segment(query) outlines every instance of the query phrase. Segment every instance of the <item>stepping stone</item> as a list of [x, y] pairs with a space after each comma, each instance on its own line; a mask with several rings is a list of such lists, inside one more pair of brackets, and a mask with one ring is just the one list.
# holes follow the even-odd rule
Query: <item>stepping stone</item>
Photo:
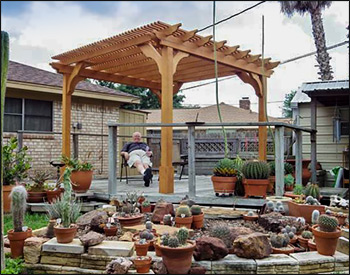
[[58, 243], [56, 238], [53, 238], [47, 242], [43, 244], [42, 249], [42, 251], [47, 252], [56, 252], [63, 253], [80, 254], [84, 253], [84, 247], [81, 243], [79, 239], [75, 239], [70, 243]]
[[[153, 224], [153, 228], [156, 229], [156, 233], [161, 235], [167, 232], [171, 235], [174, 233], [178, 233], [176, 232], [181, 228], [178, 228], [170, 226], [157, 224]], [[125, 231], [129, 231], [133, 233], [138, 233], [138, 232], [146, 229], [145, 224], [140, 224], [142, 225], [129, 226], [123, 227], [124, 232]], [[193, 229], [189, 229], [189, 233], [192, 237], [194, 233]]]
[[342, 253], [349, 255], [349, 239], [348, 239], [345, 237], [341, 237], [338, 239], [337, 248], [336, 250]]
[[88, 252], [89, 255], [96, 255], [113, 256], [128, 257], [133, 255], [134, 251], [134, 243], [132, 242], [127, 242], [121, 241], [123, 242], [117, 241], [103, 241], [102, 243], [94, 246], [89, 247]]

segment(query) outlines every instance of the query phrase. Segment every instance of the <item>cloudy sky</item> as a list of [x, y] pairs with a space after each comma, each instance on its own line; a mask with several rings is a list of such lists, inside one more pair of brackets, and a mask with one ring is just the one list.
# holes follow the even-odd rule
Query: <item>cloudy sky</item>
[[[53, 55], [106, 38], [130, 29], [159, 20], [171, 24], [182, 22], [182, 28], [187, 30], [200, 29], [212, 23], [212, 1], [160, 1], [156, 2], [150, 1], [139, 2], [135, 1], [59, 1], [55, 2], [37, 1], [1, 1], [1, 28], [10, 34], [10, 59], [19, 62], [47, 70], [53, 71], [49, 65]], [[262, 53], [262, 14], [265, 21], [265, 57], [271, 57], [273, 61], [282, 61], [315, 51], [311, 28], [311, 20], [309, 15], [301, 16], [297, 14], [289, 18], [280, 13], [280, 4], [276, 1], [268, 1], [216, 27], [217, 40], [227, 40], [229, 45], [240, 45], [241, 50], [250, 49], [252, 54]], [[302, 82], [318, 80], [316, 61], [314, 55], [277, 67], [268, 82], [268, 115], [281, 116], [282, 112], [281, 107], [285, 94], [297, 89]], [[323, 17], [327, 47], [345, 41], [349, 22], [349, 2], [333, 1], [332, 5], [323, 12]], [[257, 99], [251, 86], [243, 83], [237, 77], [219, 83], [219, 101], [237, 106], [239, 99], [243, 96], [250, 96], [253, 110], [257, 110]], [[349, 66], [348, 49], [346, 45], [329, 51], [335, 79], [349, 79]], [[215, 84], [200, 87], [183, 91], [186, 97], [185, 104], [199, 104], [204, 106], [215, 104]], [[217, 21], [236, 13], [259, 2], [257, 1], [216, 1]], [[186, 83], [183, 88], [194, 86], [204, 82]], [[211, 28], [198, 34], [205, 35], [213, 34]]]

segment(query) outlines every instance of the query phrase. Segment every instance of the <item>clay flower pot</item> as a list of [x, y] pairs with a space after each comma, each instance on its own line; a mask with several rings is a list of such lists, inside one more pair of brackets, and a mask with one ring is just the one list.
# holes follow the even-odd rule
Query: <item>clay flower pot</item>
[[292, 185], [288, 186], [289, 185], [285, 185], [285, 191], [293, 191], [294, 187], [293, 183]]
[[259, 216], [258, 215], [248, 216], [247, 214], [243, 214], [243, 219], [246, 221], [254, 221], [258, 220]]
[[151, 213], [152, 211], [152, 206], [150, 205], [146, 207], [145, 207], [141, 205], [141, 212], [144, 213]]
[[162, 257], [163, 262], [167, 269], [169, 274], [187, 274], [191, 267], [193, 253], [196, 246], [195, 241], [187, 241], [187, 246], [181, 246], [176, 248], [172, 248], [167, 246], [160, 245], [159, 247], [161, 251]]
[[77, 232], [77, 228], [78, 227], [70, 225], [72, 226], [69, 228], [59, 227], [55, 226], [54, 228], [54, 232], [58, 243], [68, 243], [72, 242]]
[[31, 228], [28, 228], [27, 231], [21, 232], [14, 232], [14, 230], [12, 229], [8, 231], [7, 232], [7, 236], [10, 242], [11, 253], [11, 257], [14, 258], [22, 257], [23, 255], [24, 240], [30, 237], [32, 232]]
[[160, 247], [159, 246], [159, 245], [155, 244], [157, 243], [154, 243], [155, 253], [156, 256], [161, 257], [162, 256]]
[[3, 198], [3, 207], [4, 213], [9, 213], [11, 209], [11, 198], [9, 196], [11, 192], [12, 188], [16, 185], [4, 185], [2, 186]]
[[237, 181], [237, 177], [226, 177], [212, 176], [211, 178], [216, 196], [220, 195], [219, 194], [219, 193], [232, 195], [233, 193], [234, 195], [235, 185]]
[[140, 244], [139, 242], [135, 242], [135, 248], [137, 257], [138, 256], [146, 256], [149, 248], [150, 244], [151, 243], [147, 242], [144, 244]]
[[192, 225], [193, 229], [200, 229], [204, 227], [204, 213], [202, 213], [198, 215], [193, 215], [193, 220]]
[[282, 248], [278, 248], [272, 247], [273, 254], [284, 254], [289, 255], [289, 254], [294, 252], [294, 247], [291, 246], [291, 245], [287, 245], [289, 246]]
[[310, 251], [317, 251], [316, 244], [312, 239], [310, 240], [308, 240], [308, 246]]
[[269, 183], [268, 179], [244, 179], [243, 182], [245, 193], [245, 198], [247, 198], [250, 196], [261, 196], [265, 199], [266, 198], [267, 188]]
[[142, 220], [144, 215], [143, 214], [139, 214], [139, 215], [127, 217], [123, 217], [119, 216], [117, 218], [120, 223], [121, 227], [130, 226], [138, 225], [142, 224]]
[[292, 193], [294, 192], [288, 191], [284, 193], [285, 198], [286, 197], [289, 197], [293, 199], [298, 198], [303, 196], [301, 195], [297, 195]]
[[315, 210], [317, 210], [321, 213], [319, 214], [324, 214], [325, 212], [325, 206], [323, 205], [315, 205], [299, 204], [292, 201], [288, 201], [288, 205], [289, 213], [290, 216], [300, 217], [304, 217], [306, 222], [310, 224], [311, 224], [311, 220], [312, 212]]
[[347, 217], [347, 215], [343, 214], [344, 215], [340, 215], [339, 213], [333, 213], [332, 216], [336, 217], [338, 221], [338, 223], [340, 226], [344, 225]]
[[294, 244], [298, 241], [298, 237], [296, 236], [293, 237], [295, 238], [290, 239], [289, 244]]
[[[149, 242], [149, 246], [148, 250], [150, 251], [154, 251], [155, 247], [155, 245], [154, 244], [158, 236], [155, 231], [157, 230], [153, 229], [151, 230], [153, 231], [151, 231], [154, 236], [155, 237], [151, 240], [147, 240], [148, 244]], [[133, 234], [132, 240], [135, 242], [138, 242], [140, 239], [139, 234], [141, 233], [137, 233]]]
[[73, 171], [71, 174], [71, 178], [70, 178], [73, 184], [72, 183], [72, 188], [75, 192], [79, 193], [83, 193], [90, 189], [92, 180], [93, 172], [92, 170], [90, 171]]
[[180, 218], [182, 217], [176, 217], [175, 220], [175, 224], [177, 228], [179, 228], [183, 226], [189, 229], [191, 229], [192, 222], [193, 220], [193, 216], [189, 216], [191, 217]]
[[29, 192], [28, 190], [27, 194], [28, 192], [27, 202], [30, 203], [41, 203], [45, 201], [46, 199], [46, 191], [40, 192]]
[[105, 226], [103, 229], [104, 229], [104, 232], [106, 236], [115, 236], [118, 228], [116, 227], [118, 226], [112, 226], [109, 228]]
[[136, 268], [138, 274], [139, 273], [147, 273], [149, 272], [152, 260], [153, 259], [149, 256], [146, 256], [142, 257], [137, 257], [133, 259], [132, 260]]
[[303, 238], [302, 236], [298, 236], [298, 238], [299, 244], [307, 250], [308, 250], [308, 243], [309, 239]]
[[53, 202], [59, 198], [61, 194], [61, 190], [59, 189], [57, 190], [47, 190], [46, 193], [48, 203], [52, 203]]
[[334, 254], [336, 250], [338, 239], [341, 235], [341, 230], [339, 226], [337, 228], [335, 232], [326, 232], [319, 230], [317, 223], [316, 225], [312, 226], [312, 230], [315, 240], [317, 251], [318, 253], [323, 255], [330, 256], [334, 255]]

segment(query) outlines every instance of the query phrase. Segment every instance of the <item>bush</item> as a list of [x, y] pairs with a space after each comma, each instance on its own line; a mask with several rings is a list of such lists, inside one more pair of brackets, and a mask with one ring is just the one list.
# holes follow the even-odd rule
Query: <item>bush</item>
[[5, 269], [1, 270], [1, 274], [21, 274], [24, 268], [24, 260], [20, 258], [14, 259], [11, 258], [6, 255], [5, 262]]

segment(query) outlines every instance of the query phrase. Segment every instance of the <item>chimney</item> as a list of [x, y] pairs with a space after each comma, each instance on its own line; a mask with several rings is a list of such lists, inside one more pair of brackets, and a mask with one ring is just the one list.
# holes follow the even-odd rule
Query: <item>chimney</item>
[[250, 110], [250, 105], [251, 103], [249, 97], [241, 97], [243, 98], [239, 100], [239, 107], [246, 110]]

